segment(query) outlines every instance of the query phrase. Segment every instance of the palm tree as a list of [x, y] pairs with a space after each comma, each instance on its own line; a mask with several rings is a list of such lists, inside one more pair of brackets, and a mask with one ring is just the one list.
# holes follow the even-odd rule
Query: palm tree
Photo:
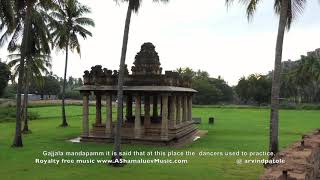
[[[137, 13], [140, 7], [142, 0], [121, 0], [128, 3], [128, 7], [126, 16], [125, 25], [124, 31], [122, 48], [120, 62], [120, 66], [118, 79], [117, 98], [117, 113], [118, 111], [117, 118], [117, 122], [116, 133], [114, 143], [115, 147], [114, 152], [114, 156], [111, 158], [115, 160], [115, 162], [120, 162], [121, 137], [121, 133], [120, 131], [123, 119], [123, 87], [124, 81], [125, 63], [127, 48], [129, 35], [129, 31], [131, 19], [132, 12], [133, 12]], [[158, 1], [167, 2], [170, 0], [152, 0], [155, 2], [160, 2]], [[119, 163], [114, 163], [114, 165], [119, 165]], [[118, 2], [119, 0], [114, 0]]]
[[[0, 2], [0, 22], [1, 20], [0, 28], [0, 32], [3, 32], [4, 29], [7, 28], [5, 32], [3, 34], [0, 39], [0, 47], [2, 47], [7, 40], [9, 35], [7, 34], [11, 34], [13, 33], [16, 26], [16, 20], [15, 15], [18, 14], [15, 10], [15, 6], [16, 7], [12, 0], [3, 0], [1, 1]], [[15, 147], [21, 147], [23, 146], [22, 142], [21, 133], [20, 109], [21, 101], [21, 77], [20, 79], [20, 83], [17, 89], [16, 119], [16, 128], [14, 141], [12, 146]]]
[[[279, 102], [280, 86], [281, 66], [283, 45], [285, 30], [289, 30], [292, 22], [297, 16], [303, 12], [304, 6], [307, 0], [274, 0], [274, 9], [276, 14], [279, 15], [279, 21], [277, 38], [276, 42], [276, 46], [274, 68], [272, 81], [271, 100], [270, 125], [270, 138], [269, 151], [274, 153], [274, 154], [278, 152], [279, 148], [278, 138], [279, 110]], [[255, 12], [258, 4], [262, 1], [260, 0], [241, 0], [240, 3], [245, 3], [247, 6], [246, 15], [247, 13], [248, 20], [251, 19]], [[235, 0], [226, 0], [226, 4], [229, 5]]]
[[94, 27], [96, 25], [92, 19], [82, 16], [92, 11], [86, 6], [81, 4], [76, 0], [62, 0], [63, 3], [60, 4], [58, 9], [50, 14], [49, 19], [50, 17], [50, 22], [49, 26], [53, 31], [52, 35], [54, 38], [54, 45], [60, 49], [65, 49], [65, 64], [64, 79], [62, 93], [62, 122], [61, 127], [67, 127], [68, 125], [66, 117], [65, 108], [65, 94], [67, 71], [69, 47], [72, 51], [76, 50], [79, 55], [81, 55], [80, 44], [78, 40], [79, 34], [84, 40], [88, 36], [92, 36], [92, 33], [83, 26], [90, 26]]
[[[19, 68], [19, 74], [17, 88], [16, 113], [16, 124], [14, 140], [12, 146], [13, 147], [23, 147], [21, 132], [21, 97], [23, 85], [24, 73], [25, 69], [24, 67], [26, 58], [30, 57], [32, 54], [35, 46], [41, 46], [41, 49], [50, 52], [49, 42], [50, 36], [50, 32], [46, 28], [45, 20], [43, 15], [45, 14], [47, 10], [55, 6], [55, 1], [45, 0], [0, 0], [1, 7], [7, 7], [8, 13], [1, 13], [1, 27], [7, 27], [6, 31], [3, 34], [0, 39], [0, 46], [4, 44], [9, 38], [11, 35], [11, 40], [9, 41], [8, 50], [12, 52], [12, 51], [16, 50], [17, 44], [21, 39], [21, 45], [20, 52], [21, 56], [20, 60], [21, 68]], [[13, 19], [11, 23], [9, 19]], [[38, 38], [38, 40], [34, 40]]]
[[319, 58], [312, 56], [302, 56], [301, 60], [299, 61], [299, 65], [296, 69], [296, 74], [295, 78], [298, 86], [302, 89], [302, 92], [304, 96], [304, 100], [308, 102], [313, 102], [317, 99], [316, 98], [317, 93], [318, 95], [319, 87], [320, 67]]
[[[24, 66], [25, 70], [24, 71], [25, 73], [23, 77], [24, 77], [24, 99], [22, 107], [23, 107], [22, 122], [23, 120], [24, 124], [22, 131], [24, 133], [30, 133], [31, 131], [29, 130], [28, 121], [28, 100], [29, 88], [31, 81], [29, 80], [35, 81], [40, 87], [43, 83], [43, 74], [45, 74], [49, 73], [48, 68], [51, 68], [51, 57], [48, 55], [42, 54], [40, 50], [37, 53], [30, 58], [27, 58]], [[10, 59], [8, 65], [12, 70], [13, 74], [12, 75], [14, 79], [19, 76], [19, 69], [23, 66], [20, 66], [21, 54], [17, 53], [15, 54], [11, 54], [7, 57]]]

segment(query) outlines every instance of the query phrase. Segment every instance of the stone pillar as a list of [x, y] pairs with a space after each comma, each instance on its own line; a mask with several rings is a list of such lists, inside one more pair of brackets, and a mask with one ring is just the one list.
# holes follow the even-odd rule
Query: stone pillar
[[102, 120], [101, 119], [101, 96], [100, 92], [95, 92], [96, 98], [96, 123], [94, 124], [99, 125], [101, 125]]
[[135, 119], [134, 130], [135, 138], [140, 138], [141, 136], [141, 96], [137, 95], [135, 97]]
[[144, 96], [144, 125], [145, 127], [149, 127], [151, 123], [150, 114], [150, 96]]
[[182, 112], [182, 120], [183, 122], [187, 121], [187, 96], [183, 96], [182, 109], [183, 109]]
[[106, 129], [105, 131], [107, 136], [110, 135], [111, 137], [112, 131], [112, 94], [107, 94], [106, 97]]
[[192, 121], [192, 95], [188, 96], [188, 120], [191, 121]]
[[177, 99], [176, 106], [176, 124], [180, 124], [182, 122], [181, 119], [182, 119], [181, 112], [181, 105], [182, 103], [181, 96], [176, 96], [176, 101]]
[[173, 97], [172, 95], [169, 102], [170, 106], [170, 118], [169, 116], [170, 125], [172, 128], [176, 128], [176, 96], [173, 95]]
[[167, 119], [168, 115], [168, 95], [164, 94], [163, 96], [162, 94], [162, 114], [161, 131], [161, 139], [168, 139], [168, 117]]
[[127, 96], [126, 107], [126, 118], [131, 119], [132, 117], [132, 96], [130, 95]]
[[156, 96], [153, 96], [153, 116], [154, 118], [158, 117], [158, 96], [154, 95]]
[[83, 128], [83, 132], [82, 136], [87, 137], [89, 136], [89, 92], [85, 92], [87, 93], [83, 93], [83, 120], [82, 124]]

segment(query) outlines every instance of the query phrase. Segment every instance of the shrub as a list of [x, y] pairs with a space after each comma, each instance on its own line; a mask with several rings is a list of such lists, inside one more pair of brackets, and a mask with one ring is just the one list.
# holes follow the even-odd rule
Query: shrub
[[[1, 107], [0, 110], [0, 123], [5, 122], [14, 122], [16, 117], [16, 111], [15, 107]], [[34, 112], [28, 112], [28, 119], [30, 120], [34, 120], [39, 119], [39, 114]]]

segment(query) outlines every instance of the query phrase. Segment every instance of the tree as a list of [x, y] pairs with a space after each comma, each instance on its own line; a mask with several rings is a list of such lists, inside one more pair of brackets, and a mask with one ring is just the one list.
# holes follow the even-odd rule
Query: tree
[[192, 81], [192, 87], [198, 91], [199, 92], [195, 94], [193, 98], [193, 102], [196, 104], [200, 104], [205, 105], [217, 103], [219, 101], [219, 97], [222, 96], [222, 93], [220, 89], [219, 89], [214, 85], [209, 83], [209, 79], [199, 79], [195, 81]]
[[[279, 15], [279, 21], [277, 37], [276, 43], [275, 56], [274, 68], [272, 81], [271, 100], [270, 125], [270, 130], [269, 151], [275, 154], [279, 151], [278, 131], [279, 121], [279, 103], [280, 87], [281, 65], [282, 57], [283, 45], [285, 30], [289, 30], [292, 22], [297, 16], [303, 12], [304, 6], [307, 0], [274, 0], [274, 9], [276, 14]], [[246, 11], [248, 19], [251, 19], [255, 12], [260, 1], [256, 0], [241, 0], [240, 3], [244, 3], [248, 6]], [[227, 6], [235, 0], [226, 0]]]
[[[124, 32], [123, 39], [121, 54], [119, 72], [118, 80], [117, 97], [118, 102], [117, 105], [117, 113], [118, 111], [117, 120], [117, 124], [116, 129], [117, 129], [114, 142], [115, 146], [114, 153], [115, 154], [113, 158], [116, 162], [120, 162], [121, 136], [120, 131], [123, 119], [123, 89], [125, 70], [125, 64], [127, 48], [129, 35], [129, 31], [131, 19], [132, 12], [136, 12], [137, 13], [140, 7], [142, 0], [121, 0], [128, 3], [128, 7], [126, 16]], [[170, 0], [152, 0], [155, 2], [160, 2], [158, 1], [167, 2]], [[114, 165], [119, 165], [119, 163], [114, 163]], [[115, 1], [119, 1], [120, 0], [115, 0]]]
[[300, 60], [298, 61], [298, 65], [293, 69], [292, 70], [292, 78], [294, 83], [295, 83], [298, 93], [300, 97], [300, 101], [312, 103], [314, 103], [317, 99], [316, 97], [320, 90], [320, 83], [319, 79], [320, 69], [320, 60], [318, 57], [312, 56], [302, 56]]
[[41, 96], [46, 95], [58, 95], [60, 92], [60, 84], [58, 80], [55, 76], [51, 74], [47, 74], [47, 75], [42, 77], [43, 81], [43, 83], [41, 84], [39, 84], [33, 81], [30, 86], [30, 92], [34, 93], [35, 94], [40, 94]]
[[240, 99], [242, 101], [246, 104], [250, 99], [251, 98], [250, 95], [250, 85], [246, 78], [244, 77], [242, 77], [238, 82], [237, 86], [235, 87], [235, 91], [237, 95]]
[[271, 92], [271, 79], [269, 76], [265, 75], [256, 74], [252, 74], [247, 77], [248, 78], [242, 77], [235, 88], [236, 92], [241, 101], [245, 103], [246, 104], [249, 102], [253, 102], [258, 104], [259, 106], [263, 103], [268, 103], [270, 102]]
[[218, 98], [217, 101], [219, 102], [223, 102], [223, 103], [227, 102], [231, 102], [233, 99], [233, 95], [234, 93], [232, 87], [230, 87], [224, 79], [219, 76], [217, 77], [219, 78], [209, 78], [209, 82], [210, 84], [215, 86], [216, 88], [220, 90], [221, 94]]
[[51, 68], [51, 58], [49, 55], [41, 54], [43, 52], [35, 50], [34, 52], [35, 54], [31, 56], [32, 57], [26, 59], [25, 63], [26, 64], [21, 66], [19, 63], [21, 62], [21, 54], [10, 54], [9, 57], [10, 61], [7, 65], [12, 69], [13, 73], [13, 79], [14, 79], [19, 76], [20, 68], [25, 68], [23, 78], [24, 76], [24, 96], [22, 108], [23, 110], [22, 119], [24, 123], [23, 129], [22, 132], [25, 133], [30, 133], [31, 131], [29, 130], [28, 121], [28, 97], [30, 85], [31, 82], [37, 82], [38, 84], [42, 84], [43, 82], [42, 74], [47, 73], [48, 73], [48, 68]]
[[[305, 56], [301, 56], [301, 59], [294, 61], [289, 60], [282, 62], [281, 73], [281, 92], [280, 90], [281, 99], [286, 99], [287, 102], [302, 103], [316, 103], [320, 101], [320, 81], [319, 77], [320, 71], [320, 60], [319, 56], [309, 55]], [[271, 76], [272, 72], [267, 75]]]
[[0, 61], [0, 97], [2, 97], [5, 89], [7, 87], [11, 72], [10, 71], [8, 65]]
[[91, 13], [91, 10], [86, 6], [81, 4], [76, 0], [62, 0], [63, 3], [61, 3], [57, 11], [52, 12], [49, 17], [50, 19], [50, 26], [53, 31], [54, 43], [57, 48], [61, 49], [65, 49], [65, 60], [64, 81], [62, 91], [62, 122], [61, 127], [67, 127], [68, 125], [66, 117], [65, 108], [65, 93], [67, 77], [67, 73], [68, 59], [69, 47], [71, 51], [76, 50], [79, 55], [81, 55], [80, 43], [78, 39], [79, 34], [84, 40], [88, 36], [92, 36], [92, 33], [83, 26], [90, 26], [94, 27], [95, 25], [93, 20], [89, 18], [83, 16], [86, 14]]
[[[14, 51], [18, 45], [21, 45], [20, 52], [21, 56], [20, 61], [21, 66], [19, 74], [17, 88], [16, 113], [16, 127], [14, 139], [12, 147], [23, 147], [21, 132], [21, 121], [20, 117], [21, 113], [21, 97], [25, 67], [24, 69], [25, 60], [31, 56], [33, 52], [35, 45], [40, 45], [42, 50], [46, 50], [50, 52], [49, 43], [50, 32], [46, 28], [44, 16], [47, 10], [55, 6], [55, 1], [47, 0], [0, 0], [1, 27], [6, 27], [6, 30], [3, 34], [0, 39], [0, 46], [2, 46], [9, 38], [11, 35], [11, 40], [9, 41], [8, 48], [9, 51]], [[4, 29], [0, 29], [1, 31]], [[34, 41], [39, 40], [41, 41]]]
[[233, 100], [233, 90], [220, 76], [217, 78], [211, 78], [208, 72], [199, 70], [195, 72], [190, 67], [182, 68], [181, 67], [175, 70], [180, 74], [181, 78], [191, 79], [192, 81], [192, 88], [196, 89], [199, 92], [194, 95], [193, 99], [193, 103], [198, 104], [205, 104], [203, 105], [214, 104], [223, 102], [229, 102]]
[[[0, 1], [0, 11], [1, 25], [3, 28], [0, 29], [1, 33], [2, 32], [4, 27], [6, 27], [7, 29], [0, 39], [0, 46], [2, 46], [5, 44], [3, 43], [7, 41], [9, 35], [13, 34], [16, 27], [20, 27], [18, 28], [21, 29], [21, 26], [16, 26], [16, 22], [18, 18], [15, 18], [16, 14], [20, 15], [18, 14], [20, 13], [16, 13], [17, 11], [15, 4], [10, 0], [3, 0], [5, 1]], [[16, 111], [16, 126], [15, 135], [12, 147], [21, 147], [23, 146], [22, 142], [21, 131], [20, 108], [21, 104], [21, 98], [22, 80], [20, 77], [18, 81], [19, 81], [17, 89]], [[19, 16], [19, 21], [21, 18], [21, 16]], [[12, 40], [11, 40], [9, 44], [10, 45]], [[23, 68], [20, 70], [23, 71]], [[8, 46], [9, 50], [10, 46]], [[24, 62], [20, 63], [23, 64]], [[20, 73], [23, 74], [23, 72]], [[19, 1], [14, 1], [17, 2]]]
[[[298, 88], [295, 82], [296, 82], [296, 74], [295, 70], [299, 64], [298, 63], [297, 61], [293, 61], [290, 60], [282, 62], [281, 73], [281, 82], [280, 93], [280, 97], [285, 98], [290, 101], [290, 99], [293, 99], [295, 103], [298, 99]], [[267, 75], [271, 77], [272, 76], [272, 72], [271, 72]]]

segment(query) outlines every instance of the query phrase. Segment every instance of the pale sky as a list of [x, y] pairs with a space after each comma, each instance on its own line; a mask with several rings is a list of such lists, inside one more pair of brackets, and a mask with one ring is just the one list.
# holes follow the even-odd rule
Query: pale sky
[[[144, 42], [153, 42], [160, 57], [160, 61], [164, 70], [174, 70], [180, 67], [190, 67], [195, 70], [199, 69], [207, 71], [213, 77], [221, 76], [231, 85], [236, 85], [239, 78], [254, 73], [266, 73], [273, 68], [278, 18], [273, 12], [273, 1], [267, 0], [260, 4], [253, 20], [249, 23], [246, 18], [244, 7], [236, 3], [227, 10], [224, 0], [171, 0], [168, 4], [154, 3], [150, 0], [144, 0], [139, 13], [132, 16], [126, 64], [127, 63], [130, 70], [136, 54]], [[82, 77], [83, 71], [89, 69], [93, 66], [99, 64], [109, 69], [118, 69], [120, 58], [125, 17], [127, 7], [126, 3], [116, 3], [112, 0], [79, 0], [93, 9], [91, 14], [86, 15], [95, 20], [96, 28], [90, 28], [94, 36], [82, 42], [82, 58], [75, 54], [70, 55], [68, 70], [68, 76]], [[320, 47], [320, 4], [316, 1], [309, 1], [304, 14], [295, 21], [291, 29], [285, 37], [283, 60], [291, 59], [296, 61], [301, 55]], [[53, 66], [52, 71], [62, 77], [64, 69], [64, 52], [52, 51]], [[0, 51], [3, 60], [5, 60], [6, 52], [4, 48]]]

